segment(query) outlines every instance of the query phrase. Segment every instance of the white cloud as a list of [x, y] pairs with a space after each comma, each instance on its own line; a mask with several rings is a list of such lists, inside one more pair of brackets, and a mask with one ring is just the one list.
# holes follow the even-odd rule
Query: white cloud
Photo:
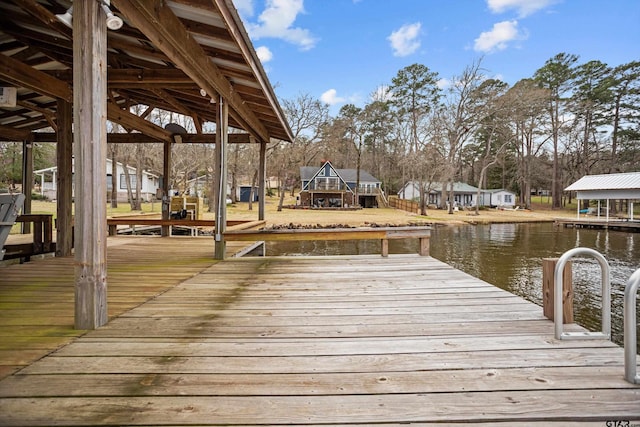
[[387, 38], [390, 42], [395, 56], [401, 57], [410, 55], [419, 49], [421, 44], [418, 38], [420, 34], [421, 22], [410, 24], [408, 24], [401, 27], [397, 30], [392, 32], [390, 36]]
[[525, 17], [556, 2], [558, 0], [487, 0], [487, 4], [490, 10], [494, 13], [502, 13], [508, 10], [512, 9], [517, 11], [520, 17]]
[[259, 15], [257, 24], [251, 23], [247, 25], [248, 30], [252, 38], [256, 40], [264, 37], [278, 38], [299, 46], [304, 50], [308, 50], [314, 47], [318, 40], [311, 34], [309, 30], [293, 26], [298, 14], [304, 13], [303, 0], [267, 0], [266, 9]]
[[248, 17], [253, 16], [254, 12], [253, 4], [253, 0], [233, 0], [233, 3], [239, 13], [245, 17]]
[[438, 88], [442, 89], [446, 89], [447, 87], [451, 86], [451, 82], [450, 80], [445, 78], [440, 78], [442, 79], [438, 80], [436, 84]]
[[273, 57], [273, 55], [269, 48], [265, 46], [260, 46], [255, 49], [255, 50], [258, 57], [263, 64], [264, 64], [270, 61]]
[[325, 103], [329, 105], [333, 105], [345, 102], [346, 98], [338, 97], [337, 95], [337, 91], [334, 89], [330, 89], [326, 91], [320, 96], [320, 100]]
[[474, 50], [487, 53], [506, 49], [510, 41], [523, 39], [526, 38], [524, 34], [520, 33], [518, 29], [518, 21], [515, 20], [511, 21], [504, 21], [494, 24], [493, 28], [489, 31], [481, 33], [479, 37], [475, 39]]

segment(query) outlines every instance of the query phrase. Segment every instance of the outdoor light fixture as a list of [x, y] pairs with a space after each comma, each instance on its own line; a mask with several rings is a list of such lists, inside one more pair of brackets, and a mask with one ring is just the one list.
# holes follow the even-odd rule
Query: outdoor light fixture
[[103, 3], [102, 2], [102, 7], [107, 16], [106, 21], [107, 27], [111, 30], [119, 30], [123, 25], [123, 20], [117, 16], [112, 13], [107, 4]]
[[73, 6], [72, 6], [68, 8], [64, 14], [57, 14], [55, 15], [57, 19], [67, 26], [67, 27], [72, 28], [72, 14]]
[[[113, 30], [119, 30], [123, 25], [123, 20], [119, 17], [113, 14], [113, 13], [109, 8], [110, 3], [105, 0], [100, 1], [102, 9], [103, 9], [106, 15], [106, 22], [108, 29]], [[73, 6], [70, 6], [64, 14], [55, 14], [56, 18], [68, 27], [73, 29], [72, 18]]]

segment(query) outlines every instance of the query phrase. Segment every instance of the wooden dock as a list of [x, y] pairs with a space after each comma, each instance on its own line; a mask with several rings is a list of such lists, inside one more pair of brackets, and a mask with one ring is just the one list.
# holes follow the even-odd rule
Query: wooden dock
[[[429, 257], [414, 255], [369, 256], [240, 258], [222, 261], [183, 281], [143, 304], [122, 313], [101, 328], [91, 332], [0, 381], [0, 425], [303, 425], [308, 426], [379, 425], [386, 426], [476, 423], [487, 426], [605, 425], [611, 420], [640, 421], [640, 388], [624, 381], [623, 350], [609, 341], [560, 341], [553, 339], [553, 324], [542, 316], [542, 308]], [[149, 281], [146, 271], [132, 268], [128, 292]], [[171, 275], [172, 267], [160, 271]]]

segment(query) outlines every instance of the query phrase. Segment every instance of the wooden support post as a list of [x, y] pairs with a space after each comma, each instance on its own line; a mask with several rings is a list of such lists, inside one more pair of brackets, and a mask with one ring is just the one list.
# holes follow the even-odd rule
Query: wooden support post
[[[551, 320], [554, 320], [554, 291], [555, 287], [554, 278], [554, 273], [558, 258], [543, 258], [543, 312], [544, 316]], [[574, 323], [573, 316], [573, 301], [572, 278], [571, 262], [569, 261], [565, 266], [563, 274], [563, 323], [567, 324]]]
[[429, 256], [430, 248], [430, 238], [428, 237], [424, 237], [419, 239], [420, 248], [418, 253], [422, 256]]
[[266, 190], [266, 142], [262, 141], [260, 143], [260, 152], [258, 177], [259, 183], [258, 182], [259, 190], [259, 211], [258, 220], [265, 220], [265, 212]]
[[219, 95], [218, 98], [216, 114], [216, 145], [215, 143], [216, 155], [215, 173], [214, 180], [216, 185], [215, 200], [215, 247], [214, 258], [220, 260], [224, 259], [226, 247], [223, 233], [226, 231], [226, 210], [227, 166], [226, 157], [228, 137], [228, 107], [224, 98]]
[[73, 134], [72, 129], [73, 115], [72, 104], [62, 99], [58, 99], [57, 104], [57, 137], [56, 152], [58, 171], [56, 184], [57, 192], [56, 198], [57, 208], [57, 214], [56, 227], [57, 231], [56, 244], [56, 256], [67, 256], [71, 255], [73, 246], [72, 195], [72, 180]]
[[[165, 141], [163, 148], [163, 164], [162, 203], [162, 220], [170, 220], [170, 207], [171, 195], [169, 194], [170, 186], [170, 178], [172, 146], [170, 142]], [[171, 232], [171, 229], [169, 225], [161, 225], [161, 236], [164, 237], [170, 236]]]
[[381, 255], [384, 257], [388, 257], [389, 253], [389, 243], [388, 239], [382, 239], [381, 242]]
[[[22, 167], [22, 193], [26, 196], [22, 207], [22, 211], [25, 215], [31, 213], [33, 181], [33, 143], [29, 140], [23, 141], [22, 160], [23, 158]], [[22, 223], [22, 234], [28, 234], [31, 232], [31, 227], [29, 222]]]
[[73, 80], [75, 177], [75, 329], [95, 329], [108, 321], [107, 300], [107, 262], [106, 258], [107, 238], [106, 207], [106, 162], [107, 140], [106, 127], [107, 71], [106, 52], [107, 44], [105, 15], [100, 3], [95, 1], [82, 1], [74, 3], [73, 18]]

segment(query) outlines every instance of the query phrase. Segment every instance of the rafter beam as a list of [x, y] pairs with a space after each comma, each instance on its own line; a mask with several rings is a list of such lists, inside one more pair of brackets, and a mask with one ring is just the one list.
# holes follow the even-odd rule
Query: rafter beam
[[0, 77], [17, 86], [21, 86], [32, 90], [40, 94], [62, 99], [72, 103], [72, 90], [70, 85], [65, 82], [52, 77], [46, 73], [37, 70], [27, 65], [8, 56], [0, 54]]
[[151, 91], [157, 96], [161, 99], [163, 99], [168, 103], [178, 112], [184, 115], [189, 116], [195, 115], [195, 113], [184, 106], [184, 104], [178, 100], [164, 89], [156, 88], [152, 88]]
[[27, 130], [16, 129], [12, 127], [0, 125], [0, 138], [6, 141], [11, 142], [16, 142], [23, 141], [29, 139], [31, 135], [31, 131]]
[[107, 116], [109, 120], [119, 124], [126, 128], [136, 129], [144, 134], [162, 141], [172, 142], [171, 133], [161, 127], [154, 124], [126, 110], [122, 110], [116, 105], [108, 101], [107, 106]]
[[[161, 142], [156, 138], [140, 133], [107, 133], [107, 143], [157, 143]], [[215, 134], [190, 134], [181, 135], [183, 143], [188, 144], [211, 144], [215, 143]], [[247, 133], [230, 133], [228, 139], [230, 144], [242, 144], [257, 143], [256, 139]], [[45, 142], [56, 143], [56, 134], [45, 132], [33, 132], [33, 138], [34, 142], [47, 143]], [[4, 142], [1, 138], [6, 138], [3, 133], [1, 126], [0, 129], [0, 142]], [[11, 131], [16, 131], [12, 128], [7, 129]], [[13, 141], [13, 139], [6, 139], [6, 141]], [[24, 136], [21, 133], [15, 135]], [[30, 133], [26, 132], [27, 136]], [[23, 139], [17, 139], [20, 141]]]
[[65, 36], [68, 40], [72, 40], [72, 30], [57, 19], [55, 15], [35, 0], [15, 0], [13, 1], [49, 28]]
[[264, 140], [269, 140], [269, 132], [248, 107], [244, 104], [243, 100], [233, 88], [231, 82], [226, 79], [218, 68], [205, 53], [203, 49], [190, 35], [177, 17], [166, 3], [159, 3], [154, 0], [113, 0], [113, 3], [125, 17], [129, 21], [148, 37], [150, 41], [165, 53], [170, 60], [186, 73], [189, 77], [212, 97], [216, 94], [220, 94], [228, 104], [235, 120], [239, 122], [245, 130]]
[[[182, 71], [177, 69], [118, 69], [110, 68], [107, 70], [108, 84], [111, 87], [115, 87], [124, 88], [142, 86], [151, 86], [155, 85], [163, 87], [173, 85], [196, 86], [192, 79]], [[53, 70], [45, 72], [59, 79], [68, 82], [72, 82], [72, 74], [71, 70]]]
[[[218, 7], [228, 29], [234, 36], [237, 41], [242, 53], [264, 91], [265, 95], [269, 101], [274, 112], [284, 127], [285, 132], [292, 142], [293, 137], [283, 112], [280, 107], [275, 94], [261, 66], [256, 53], [245, 41], [249, 39], [243, 26], [237, 23], [236, 18], [227, 5], [229, 3], [225, 0], [212, 0]], [[264, 139], [267, 143], [270, 139]]]

